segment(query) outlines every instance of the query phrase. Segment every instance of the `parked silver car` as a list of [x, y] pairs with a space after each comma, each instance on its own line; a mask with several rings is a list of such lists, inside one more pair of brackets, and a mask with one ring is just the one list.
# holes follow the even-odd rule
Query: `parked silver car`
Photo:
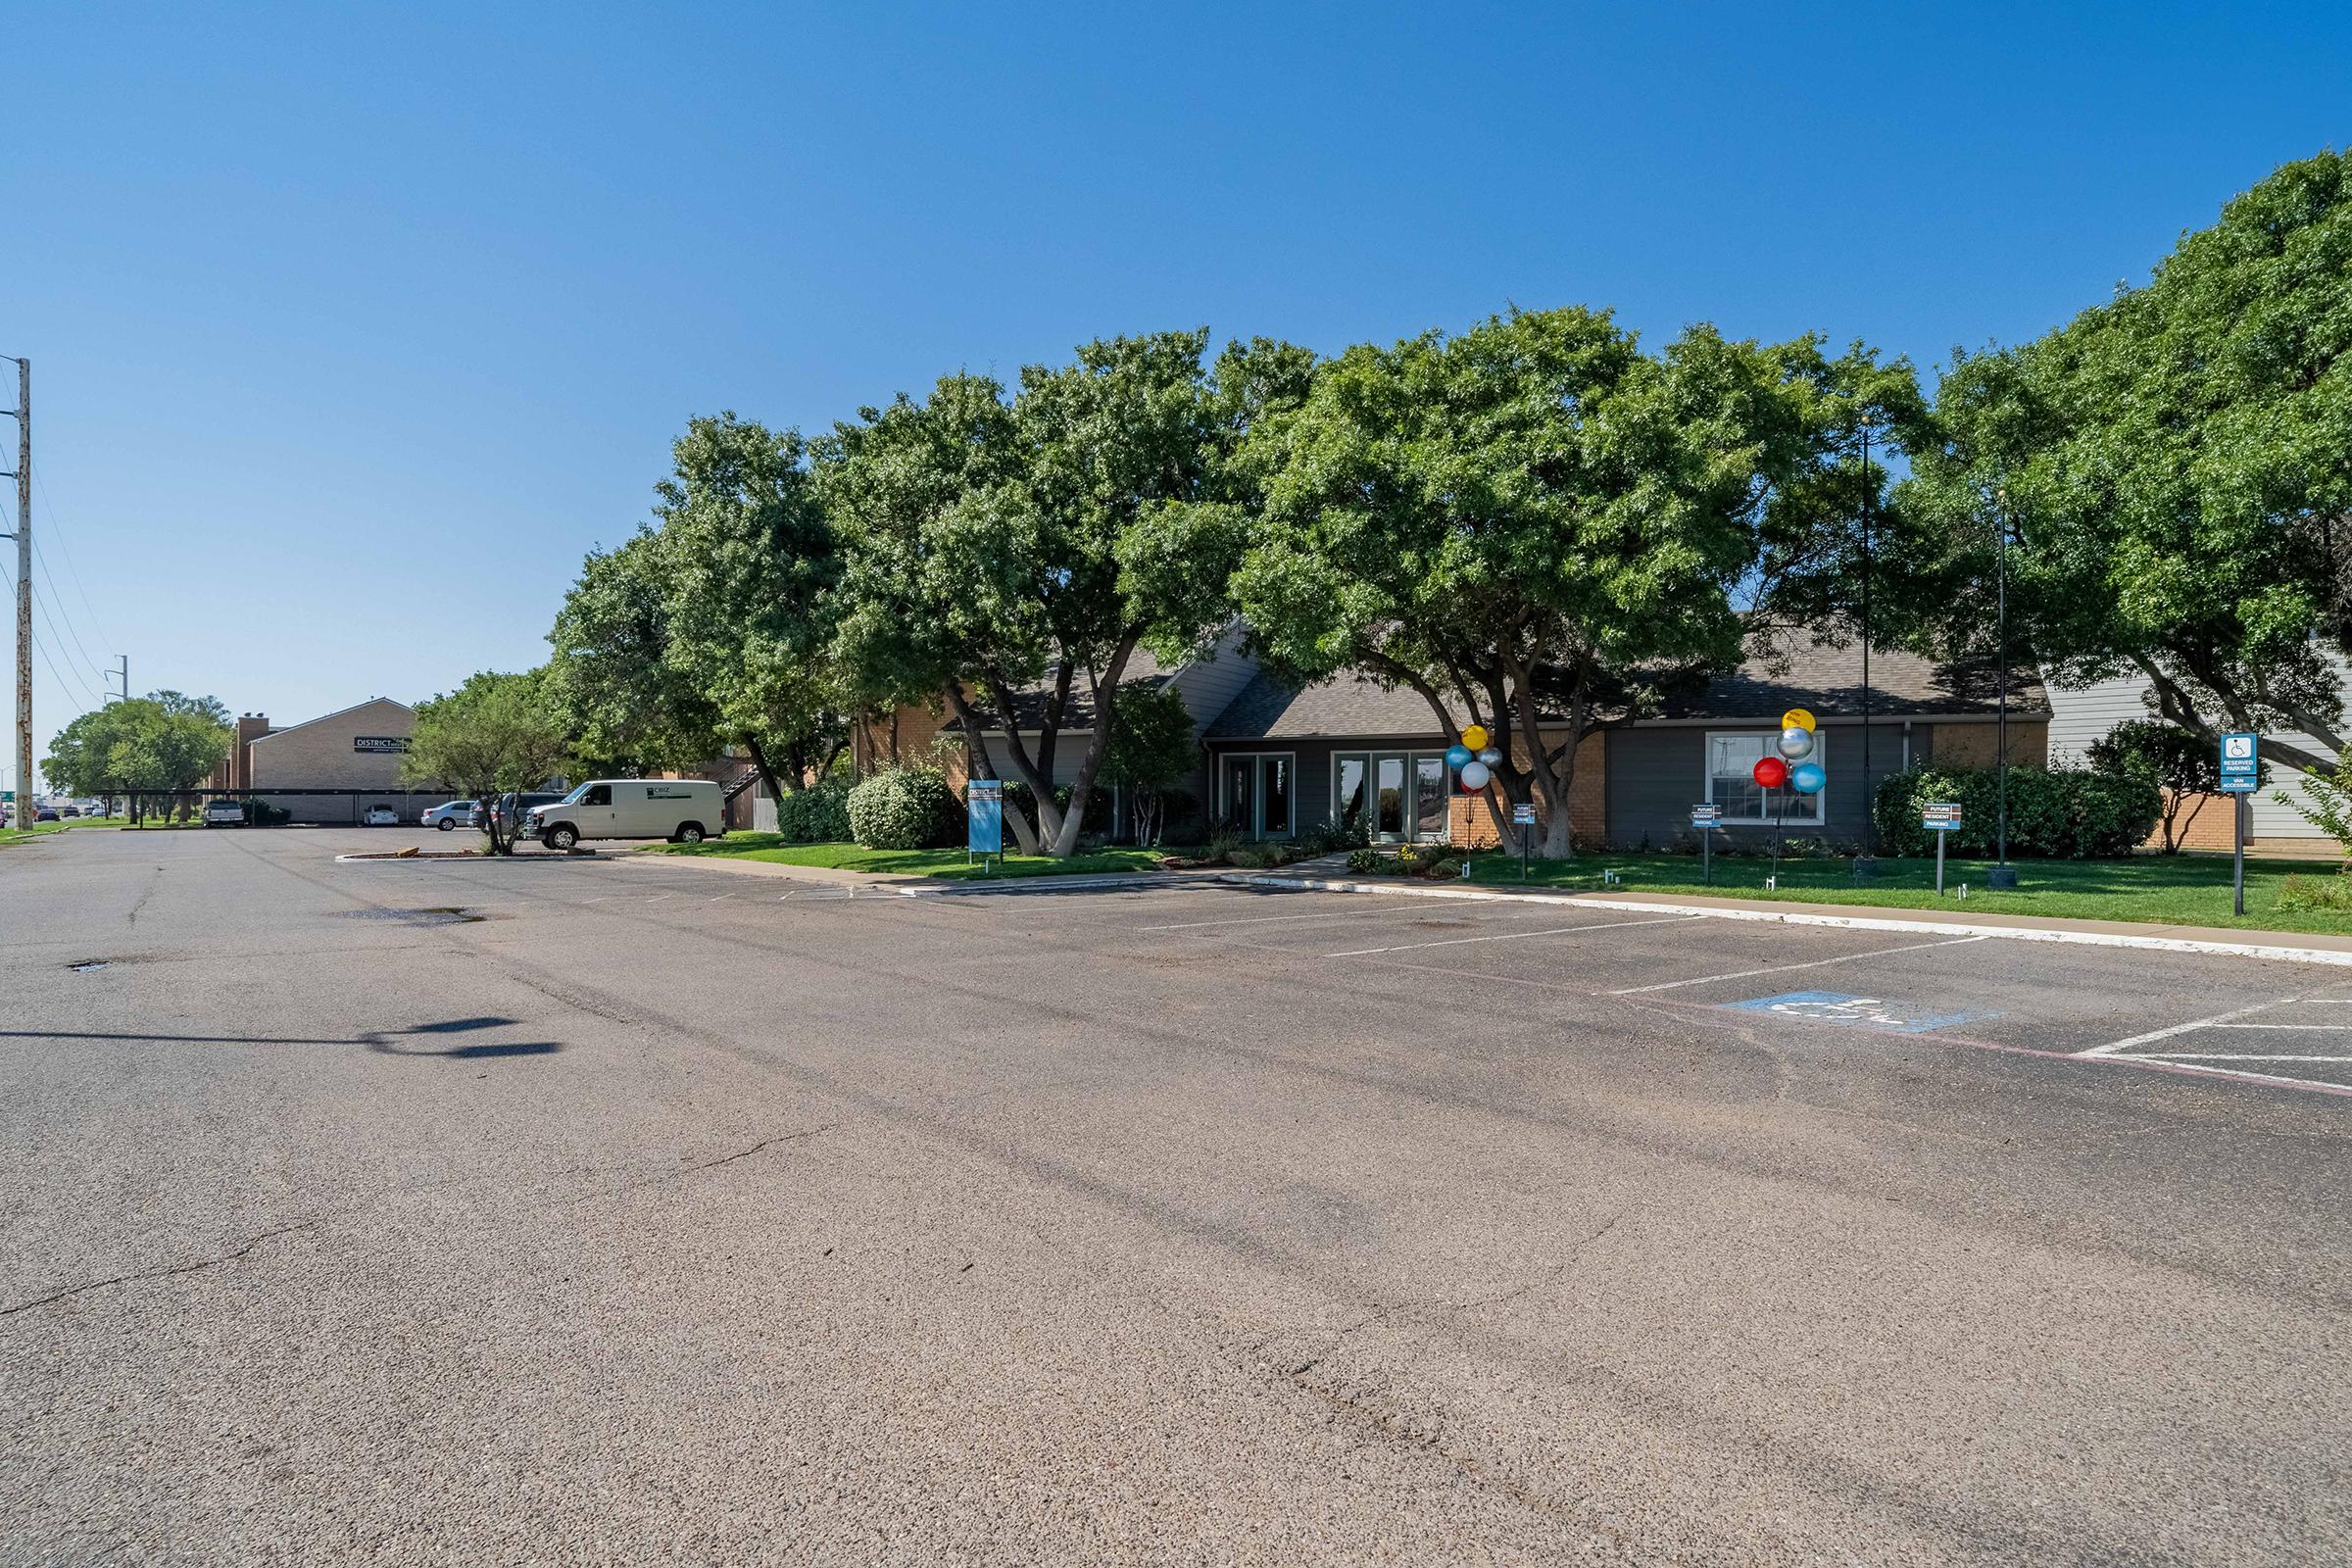
[[477, 803], [471, 800], [461, 800], [446, 803], [428, 809], [419, 817], [419, 825], [437, 828], [441, 831], [451, 831], [458, 827], [474, 825], [474, 813]]

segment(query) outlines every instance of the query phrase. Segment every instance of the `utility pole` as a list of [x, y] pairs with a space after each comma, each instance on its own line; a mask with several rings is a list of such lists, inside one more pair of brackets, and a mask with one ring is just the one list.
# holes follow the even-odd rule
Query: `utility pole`
[[128, 701], [129, 685], [127, 671], [127, 655], [119, 655], [120, 670], [104, 672], [109, 681], [119, 678], [122, 684], [122, 691], [118, 694], [109, 693], [124, 701]]
[[18, 468], [14, 472], [18, 498], [18, 521], [14, 537], [17, 547], [16, 738], [16, 825], [23, 826], [32, 820], [32, 596], [30, 378], [28, 358], [14, 358], [19, 368], [19, 395], [16, 409], [9, 411], [20, 424]]
[[1856, 882], [1875, 880], [1875, 803], [1872, 761], [1871, 622], [1872, 516], [1876, 487], [1871, 472], [1872, 414], [1866, 410], [1861, 419], [1861, 463], [1862, 476], [1860, 607], [1861, 611], [1862, 694], [1863, 853], [1852, 865]]

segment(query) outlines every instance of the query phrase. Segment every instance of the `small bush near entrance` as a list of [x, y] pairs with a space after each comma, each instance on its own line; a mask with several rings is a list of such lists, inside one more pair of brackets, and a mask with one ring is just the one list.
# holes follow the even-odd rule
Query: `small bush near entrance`
[[898, 768], [874, 774], [848, 791], [846, 809], [851, 835], [859, 846], [870, 849], [909, 850], [934, 847], [946, 841], [941, 828], [955, 817], [955, 796], [940, 773], [918, 768]]
[[777, 833], [782, 843], [835, 843], [853, 838], [848, 805], [852, 787], [844, 780], [829, 777], [812, 786], [793, 792], [776, 803]]
[[[2007, 849], [2011, 858], [2102, 858], [2130, 856], [2149, 836], [2163, 808], [2161, 790], [2146, 774], [2012, 766], [2007, 773]], [[1987, 857], [1995, 852], [1999, 820], [1999, 772], [1993, 768], [1952, 769], [1932, 765], [1884, 778], [1877, 791], [1875, 813], [1881, 852], [1902, 857], [1933, 856], [1935, 837], [1922, 826], [1920, 807], [1932, 802], [1958, 803], [1963, 808], [1963, 827], [1950, 835], [1949, 854]]]

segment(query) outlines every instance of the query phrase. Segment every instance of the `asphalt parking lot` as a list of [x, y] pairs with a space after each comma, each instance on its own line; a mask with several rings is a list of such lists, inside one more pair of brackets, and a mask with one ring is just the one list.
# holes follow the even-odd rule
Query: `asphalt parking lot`
[[0, 1373], [20, 1416], [0, 1443], [0, 1555], [8, 1561], [315, 1561], [2278, 1563], [2341, 1560], [2352, 1547], [2344, 1436], [2352, 970], [2278, 961], [1710, 919], [1586, 906], [1488, 904], [1186, 884], [905, 897], [647, 859], [338, 863], [389, 833], [84, 834], [0, 856], [6, 1223], [0, 1242]]

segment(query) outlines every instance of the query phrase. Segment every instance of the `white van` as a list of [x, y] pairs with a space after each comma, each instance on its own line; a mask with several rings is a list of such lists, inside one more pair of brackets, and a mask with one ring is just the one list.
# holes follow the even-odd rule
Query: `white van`
[[690, 779], [592, 780], [577, 787], [560, 803], [531, 808], [523, 823], [522, 836], [536, 838], [550, 849], [566, 852], [582, 839], [663, 838], [682, 843], [698, 843], [713, 832], [724, 832], [721, 787], [713, 781]]

